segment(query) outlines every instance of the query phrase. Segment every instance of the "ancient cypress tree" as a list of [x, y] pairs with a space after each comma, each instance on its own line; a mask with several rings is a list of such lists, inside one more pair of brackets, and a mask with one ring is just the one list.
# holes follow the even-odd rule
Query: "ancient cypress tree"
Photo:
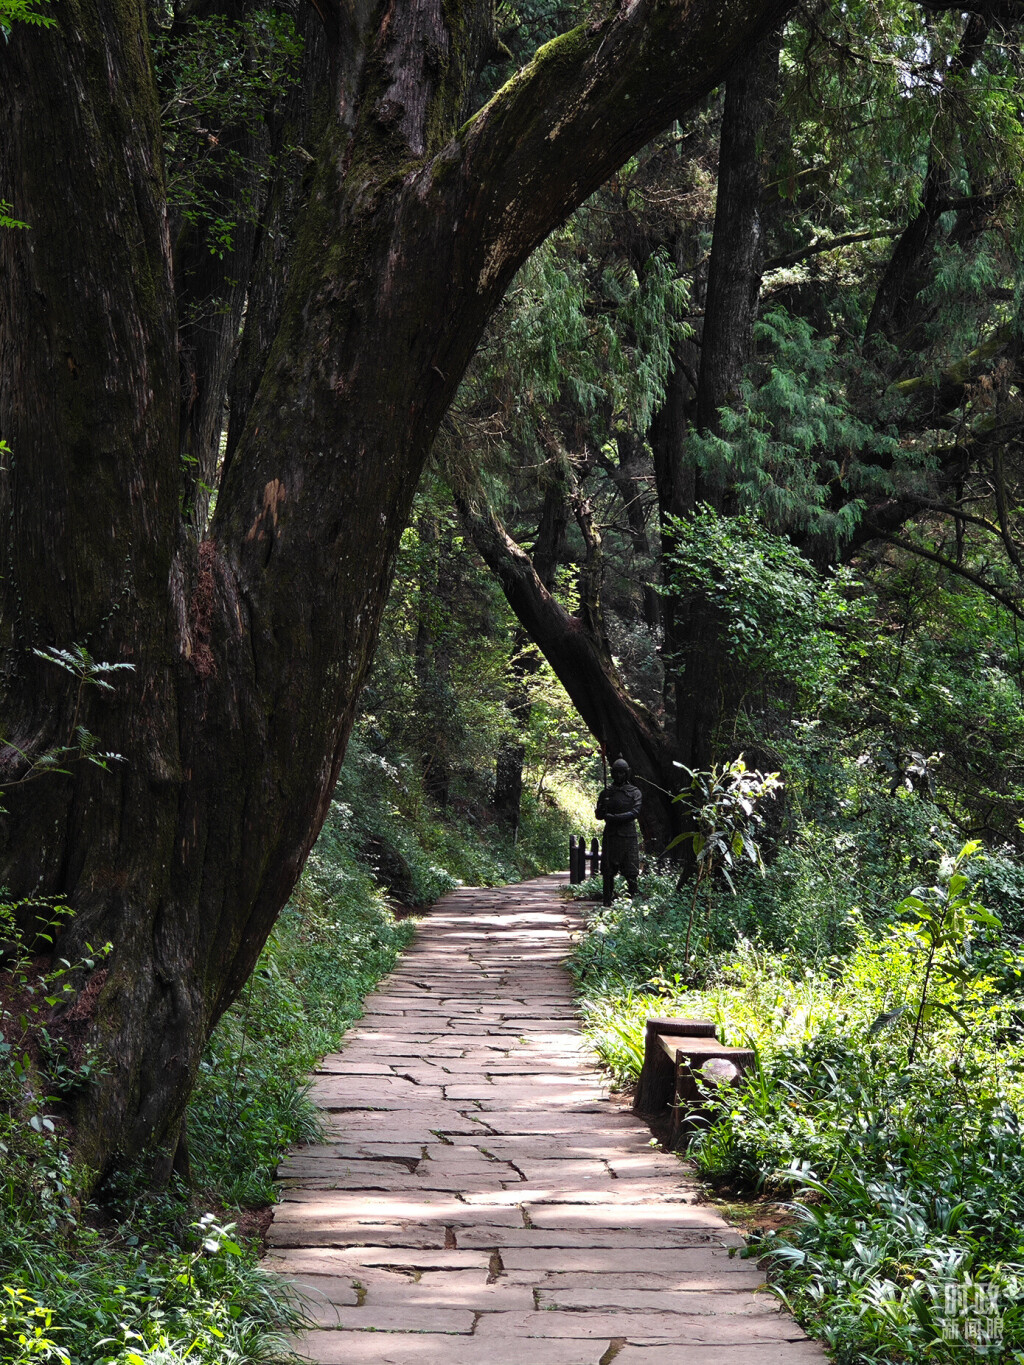
[[[179, 365], [180, 277], [169, 232], [160, 114], [144, 5], [138, 0], [62, 0], [48, 29], [15, 24], [0, 50], [0, 196], [30, 229], [0, 232], [0, 433], [11, 449], [0, 474], [3, 563], [0, 573], [1, 880], [29, 930], [43, 900], [71, 907], [58, 951], [76, 960], [90, 943], [114, 945], [83, 998], [102, 1066], [73, 1114], [82, 1157], [98, 1172], [148, 1151], [168, 1170], [206, 1036], [243, 985], [316, 837], [338, 772], [418, 473], [483, 328], [524, 257], [618, 164], [720, 81], [735, 55], [780, 18], [781, 1], [622, 0], [546, 47], [467, 122], [467, 99], [491, 42], [489, 1], [320, 2], [305, 76], [311, 111], [303, 147], [304, 180], [291, 186], [295, 245], [281, 261], [280, 235], [268, 230], [236, 284], [248, 297], [246, 332], [234, 367], [209, 363], [207, 412], [232, 393], [231, 430], [212, 521], [197, 517], [181, 450], [198, 439]], [[87, 688], [34, 651], [73, 645], [132, 667], [112, 693]], [[73, 746], [76, 724], [124, 759], [106, 771], [82, 762], [39, 782], [18, 781], [54, 746]]]

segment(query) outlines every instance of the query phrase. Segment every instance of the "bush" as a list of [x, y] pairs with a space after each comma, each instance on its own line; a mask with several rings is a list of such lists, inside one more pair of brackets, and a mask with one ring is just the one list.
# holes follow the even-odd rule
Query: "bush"
[[[772, 904], [770, 877], [733, 903], [740, 925], [723, 923], [720, 899], [707, 921], [710, 944], [698, 973], [680, 976], [685, 908], [668, 879], [644, 879], [638, 899], [595, 910], [574, 958], [589, 1035], [619, 1081], [635, 1079], [642, 1063], [644, 1022], [653, 1013], [713, 1018], [725, 1041], [755, 1047], [757, 1064], [739, 1088], [708, 1094], [709, 1120], [687, 1151], [709, 1181], [788, 1198], [793, 1225], [760, 1238], [752, 1252], [770, 1257], [774, 1289], [813, 1334], [825, 1340], [839, 1364], [973, 1360], [979, 1344], [999, 1359], [1024, 1359], [1024, 1138], [1019, 1117], [1024, 1101], [1020, 984], [1024, 956], [975, 906], [973, 898], [991, 867], [967, 881], [968, 850], [941, 865], [935, 888], [920, 890], [871, 922], [848, 899], [819, 891], [819, 905], [841, 908], [827, 927], [801, 924], [784, 899], [759, 940], [742, 936], [740, 927], [758, 928], [757, 904]], [[999, 1319], [1000, 1344], [983, 1339], [993, 1317]], [[913, 1039], [919, 1013], [923, 1019], [913, 1062]], [[975, 1306], [999, 1305], [982, 1320]], [[780, 856], [774, 876], [788, 869]]]

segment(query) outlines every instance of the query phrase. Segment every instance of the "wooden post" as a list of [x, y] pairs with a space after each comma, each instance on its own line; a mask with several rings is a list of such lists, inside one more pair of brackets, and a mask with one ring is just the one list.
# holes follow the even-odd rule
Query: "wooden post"
[[601, 871], [601, 859], [600, 844], [596, 837], [592, 839], [590, 849], [590, 871], [592, 876], [597, 876]]
[[576, 884], [581, 880], [578, 874], [578, 868], [577, 849], [578, 841], [577, 836], [573, 834], [569, 839], [569, 876], [570, 884]]
[[585, 880], [587, 875], [586, 862], [586, 842], [583, 836], [576, 837], [575, 858], [575, 874], [576, 882], [580, 883]]

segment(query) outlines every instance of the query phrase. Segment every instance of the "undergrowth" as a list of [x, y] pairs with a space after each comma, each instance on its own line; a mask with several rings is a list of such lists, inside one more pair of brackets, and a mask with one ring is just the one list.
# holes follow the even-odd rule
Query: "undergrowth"
[[[0, 1362], [4, 1365], [235, 1365], [291, 1359], [285, 1333], [301, 1319], [298, 1306], [279, 1280], [259, 1267], [258, 1210], [274, 1201], [273, 1177], [283, 1149], [318, 1136], [318, 1113], [307, 1097], [309, 1071], [360, 1013], [364, 996], [391, 967], [413, 932], [413, 922], [394, 915], [396, 891], [415, 904], [430, 901], [462, 880], [503, 881], [563, 863], [567, 819], [555, 805], [526, 798], [519, 842], [454, 810], [444, 819], [427, 804], [403, 812], [399, 803], [417, 796], [356, 752], [299, 885], [239, 999], [219, 1024], [206, 1050], [186, 1121], [192, 1179], [154, 1195], [142, 1171], [122, 1171], [89, 1198], [87, 1174], [74, 1167], [61, 1095], [89, 1080], [89, 1056], [73, 1067], [44, 1048], [46, 1023], [61, 999], [65, 969], [26, 961], [0, 975], [0, 1145]], [[404, 872], [382, 886], [381, 862]]]
[[345, 866], [357, 859], [396, 900], [409, 906], [427, 905], [459, 884], [488, 886], [513, 882], [567, 865], [569, 834], [581, 825], [581, 811], [589, 808], [571, 784], [551, 780], [546, 792], [523, 790], [519, 828], [514, 834], [491, 813], [489, 790], [476, 774], [463, 774], [446, 808], [440, 810], [426, 798], [422, 776], [412, 761], [390, 758], [381, 752], [381, 737], [366, 723], [354, 731], [332, 809], [332, 838], [346, 849]]
[[[781, 897], [759, 925], [755, 907], [767, 897], [763, 882], [714, 899], [703, 915], [698, 963], [684, 963], [682, 942], [691, 898], [668, 878], [643, 878], [637, 899], [594, 910], [574, 960], [589, 1035], [619, 1082], [634, 1081], [642, 1065], [644, 1022], [652, 1014], [711, 1018], [725, 1042], [755, 1047], [757, 1063], [738, 1089], [707, 1092], [708, 1119], [687, 1152], [714, 1186], [784, 1201], [789, 1225], [754, 1239], [752, 1254], [769, 1257], [773, 1289], [841, 1365], [989, 1358], [1024, 1362], [1024, 1045], [1021, 986], [1024, 953], [977, 905], [974, 888], [993, 885], [991, 869], [980, 868], [969, 883], [969, 854], [931, 869], [932, 884], [890, 906], [857, 907], [845, 886], [827, 913], [808, 925]], [[794, 851], [782, 872], [807, 874]]]
[[257, 1265], [256, 1249], [237, 1238], [231, 1216], [221, 1211], [222, 1193], [216, 1188], [192, 1194], [178, 1187], [158, 1196], [145, 1191], [137, 1176], [117, 1181], [102, 1204], [87, 1197], [88, 1174], [74, 1165], [61, 1102], [36, 1041], [59, 971], [32, 966], [18, 968], [20, 1016], [5, 1008], [1, 1024], [7, 1049], [0, 1059], [0, 1359], [7, 1365], [41, 1361], [80, 1365], [176, 1365], [187, 1358], [198, 1362], [271, 1361], [288, 1355], [283, 1332], [299, 1318], [287, 1294]]

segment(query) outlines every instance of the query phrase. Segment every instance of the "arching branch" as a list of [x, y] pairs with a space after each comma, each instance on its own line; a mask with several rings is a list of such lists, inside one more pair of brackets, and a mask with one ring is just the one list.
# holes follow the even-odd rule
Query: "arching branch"
[[951, 573], [971, 583], [1006, 608], [1016, 619], [1024, 621], [1024, 606], [1013, 598], [974, 572], [936, 552], [884, 532], [879, 531], [871, 537], [892, 545], [897, 548], [934, 563]]

